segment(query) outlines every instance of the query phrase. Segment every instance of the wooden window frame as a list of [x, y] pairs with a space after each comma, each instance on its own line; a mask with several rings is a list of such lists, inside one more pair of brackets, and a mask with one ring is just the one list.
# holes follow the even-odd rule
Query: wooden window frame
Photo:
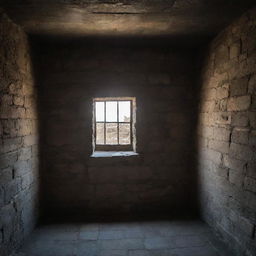
[[[135, 118], [136, 102], [134, 97], [107, 97], [105, 98], [94, 98], [93, 101], [93, 151], [135, 151], [136, 140], [135, 135]], [[109, 123], [116, 123], [117, 125], [117, 144], [96, 144], [96, 124], [99, 123], [104, 123], [104, 143], [106, 143], [106, 124]], [[122, 102], [123, 101], [130, 101], [130, 122], [119, 122], [119, 106], [118, 102]], [[123, 124], [122, 123], [126, 124], [130, 124], [130, 144], [126, 144], [126, 145], [119, 144], [119, 124]], [[117, 121], [113, 121], [109, 122], [106, 121], [106, 102], [111, 102], [116, 100], [117, 104]], [[104, 102], [104, 121], [98, 122], [96, 122], [96, 102]]]

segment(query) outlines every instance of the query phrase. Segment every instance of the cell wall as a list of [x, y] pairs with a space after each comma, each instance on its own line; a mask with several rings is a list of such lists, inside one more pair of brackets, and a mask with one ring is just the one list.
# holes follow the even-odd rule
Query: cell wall
[[[167, 46], [148, 46], [146, 41], [138, 43], [134, 40], [128, 44], [124, 41], [113, 40], [85, 39], [84, 41], [64, 43], [58, 40], [36, 44], [35, 50], [37, 54], [37, 67], [40, 71], [40, 101], [42, 117], [42, 137], [44, 138], [42, 146], [43, 172], [43, 198], [45, 214], [49, 215], [54, 214], [60, 216], [67, 214], [111, 216], [123, 214], [142, 214], [146, 215], [158, 213], [173, 214], [180, 212], [191, 214], [195, 210], [196, 190], [194, 175], [195, 130], [197, 101], [193, 100], [196, 94], [194, 89], [197, 70], [196, 54], [187, 49], [183, 50], [177, 49]], [[91, 158], [92, 150], [92, 123], [93, 97], [136, 97], [136, 122], [137, 148], [138, 156], [126, 157], [98, 158]]]
[[14, 249], [19, 246], [24, 239], [34, 227], [38, 214], [38, 146], [38, 126], [36, 104], [35, 105], [36, 96], [32, 71], [29, 46], [27, 37], [23, 31], [16, 25], [9, 20], [0, 9], [0, 75], [1, 79], [0, 84], [0, 181], [0, 247], [1, 255], [8, 255]]
[[198, 130], [199, 138], [198, 144], [199, 152], [198, 160], [199, 180], [199, 191], [202, 215], [205, 220], [224, 236], [229, 245], [240, 255], [255, 255], [256, 251], [255, 243], [256, 205], [256, 36], [256, 10], [254, 9], [244, 15], [216, 37], [211, 44], [208, 50], [202, 77], [202, 86], [201, 101]]

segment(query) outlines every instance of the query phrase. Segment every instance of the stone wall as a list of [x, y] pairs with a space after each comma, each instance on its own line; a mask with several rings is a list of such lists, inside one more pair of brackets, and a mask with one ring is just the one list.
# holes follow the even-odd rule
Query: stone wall
[[[188, 50], [171, 49], [167, 46], [147, 46], [144, 41], [133, 41], [128, 43], [124, 41], [101, 39], [89, 39], [79, 42], [45, 41], [34, 39], [35, 51], [37, 55], [37, 68], [40, 72], [40, 101], [42, 117], [42, 163], [43, 199], [45, 215], [50, 217], [53, 213], [59, 218], [65, 214], [94, 215], [140, 214], [163, 213], [167, 214], [179, 212], [186, 209], [186, 213], [191, 214], [195, 208], [196, 194], [196, 185], [193, 178], [194, 164], [194, 135], [196, 120], [196, 102], [194, 98], [196, 93], [194, 89], [197, 63], [195, 59], [195, 54]], [[92, 98], [97, 97], [136, 97], [137, 107], [137, 118], [136, 127], [138, 156], [103, 158], [91, 158], [92, 150]]]
[[256, 9], [247, 13], [217, 36], [211, 44], [208, 53], [203, 74], [199, 127], [199, 178], [201, 202], [201, 211], [203, 218], [222, 234], [232, 248], [240, 255], [255, 255], [256, 251], [256, 172], [256, 35]]
[[33, 87], [33, 81], [27, 37], [20, 28], [11, 22], [0, 10], [0, 94], [0, 195], [0, 251], [1, 256], [9, 255], [10, 251], [18, 246], [26, 236], [34, 227], [38, 214], [37, 215], [38, 202], [37, 198], [38, 190], [38, 174], [37, 119], [35, 101], [35, 93]]

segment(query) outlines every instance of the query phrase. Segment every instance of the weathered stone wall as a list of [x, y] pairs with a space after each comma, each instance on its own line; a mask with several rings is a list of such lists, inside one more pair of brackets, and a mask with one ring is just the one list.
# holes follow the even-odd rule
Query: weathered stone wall
[[38, 171], [37, 144], [37, 119], [35, 101], [35, 94], [33, 86], [33, 81], [27, 37], [20, 28], [11, 22], [0, 9], [0, 114], [0, 252], [1, 256], [9, 255], [10, 251], [17, 247], [33, 228], [37, 218]]
[[[193, 155], [195, 150], [194, 143], [194, 135], [196, 119], [196, 106], [194, 84], [197, 63], [193, 54], [188, 50], [171, 50], [167, 47], [153, 46], [147, 47], [144, 42], [133, 41], [128, 44], [124, 41], [111, 40], [109, 41], [88, 39], [81, 42], [44, 41], [35, 41], [35, 52], [37, 51], [37, 60], [42, 59], [37, 64], [40, 71], [40, 101], [42, 117], [42, 153], [43, 165], [42, 169], [44, 209], [46, 215], [50, 216], [55, 213], [59, 217], [66, 213], [90, 214], [111, 215], [122, 213], [131, 213], [135, 214], [146, 213], [174, 213], [185, 208], [190, 215], [195, 207], [196, 191], [196, 185], [192, 177], [194, 169]], [[137, 150], [140, 156], [107, 158], [90, 158], [92, 151], [92, 97], [114, 97], [127, 96], [136, 97], [137, 105]]]
[[203, 218], [221, 233], [238, 255], [256, 255], [256, 249], [256, 155], [256, 31], [256, 9], [247, 13], [217, 36], [211, 44], [203, 74], [201, 102], [199, 125], [199, 167], [201, 206], [201, 211]]

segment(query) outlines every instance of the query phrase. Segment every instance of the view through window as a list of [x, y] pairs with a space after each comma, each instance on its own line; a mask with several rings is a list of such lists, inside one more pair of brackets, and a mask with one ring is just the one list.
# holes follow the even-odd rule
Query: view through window
[[[105, 98], [99, 99], [94, 99], [94, 128], [95, 144], [96, 148], [114, 149], [110, 146], [127, 146], [132, 145], [133, 133], [133, 100], [129, 98]], [[99, 147], [101, 146], [107, 146], [105, 147]]]

